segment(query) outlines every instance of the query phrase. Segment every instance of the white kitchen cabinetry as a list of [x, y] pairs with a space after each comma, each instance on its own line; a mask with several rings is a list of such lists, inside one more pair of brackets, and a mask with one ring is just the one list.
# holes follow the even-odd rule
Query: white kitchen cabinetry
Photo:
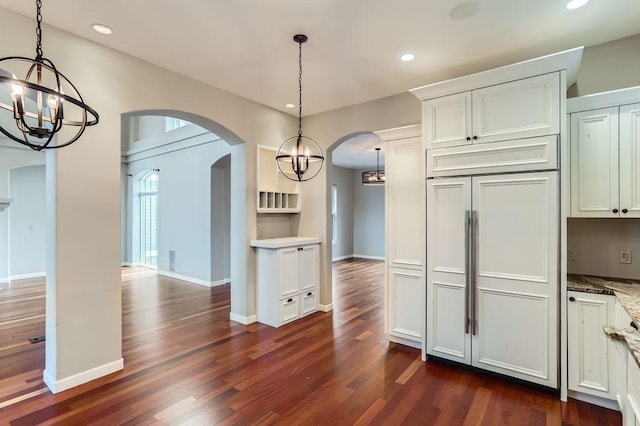
[[575, 391], [617, 401], [616, 386], [616, 368], [614, 343], [603, 332], [603, 326], [614, 324], [614, 311], [615, 297], [610, 295], [595, 294], [569, 291], [568, 298], [568, 387], [570, 391]]
[[298, 183], [288, 179], [278, 170], [276, 159], [277, 149], [258, 144], [257, 149], [257, 213], [299, 213], [301, 210], [301, 198], [299, 195]]
[[427, 149], [466, 145], [555, 134], [559, 133], [560, 103], [559, 89], [560, 77], [558, 72], [547, 74], [490, 86], [427, 100], [423, 105], [425, 144]]
[[424, 150], [419, 125], [376, 132], [385, 142], [385, 168], [386, 182], [385, 191], [386, 251], [386, 290], [385, 295], [386, 331], [391, 341], [419, 348], [423, 347], [425, 313], [425, 277], [424, 273], [425, 261], [425, 180], [424, 176], [425, 164]]
[[454, 177], [427, 180], [427, 353], [543, 385], [557, 388], [558, 338], [558, 190], [558, 172], [535, 172], [502, 175]]
[[[640, 93], [640, 89], [636, 88], [571, 99], [568, 103], [571, 125], [571, 217], [610, 217], [633, 218], [640, 217], [640, 128]], [[621, 104], [631, 99], [635, 99], [636, 103]], [[594, 108], [600, 105], [605, 107]]]
[[253, 240], [250, 245], [257, 248], [257, 321], [274, 327], [278, 327], [314, 312], [318, 310], [319, 256], [319, 238], [292, 237], [267, 240]]

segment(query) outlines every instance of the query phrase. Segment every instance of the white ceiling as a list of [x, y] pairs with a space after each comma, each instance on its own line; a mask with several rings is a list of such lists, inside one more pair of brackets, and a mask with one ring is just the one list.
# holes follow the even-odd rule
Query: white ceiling
[[[297, 115], [297, 109], [285, 109], [284, 104], [297, 102], [297, 45], [291, 37], [298, 32], [306, 33], [310, 39], [303, 47], [303, 108], [306, 115], [403, 92], [414, 87], [583, 45], [588, 46], [640, 33], [640, 0], [592, 0], [583, 8], [571, 11], [565, 9], [565, 0], [476, 0], [478, 12], [470, 18], [453, 20], [449, 17], [450, 10], [463, 2], [448, 0], [184, 0], [43, 0], [44, 23], [54, 26], [261, 103]], [[0, 0], [0, 6], [33, 17], [35, 13], [35, 0]], [[96, 34], [89, 25], [97, 22], [112, 26], [114, 33], [110, 36]], [[415, 53], [416, 60], [407, 64], [398, 60], [405, 51]], [[31, 52], [3, 52], [7, 54], [30, 56]], [[43, 35], [46, 55], [46, 27]]]
[[362, 134], [348, 139], [333, 150], [332, 157], [332, 165], [353, 169], [367, 169], [376, 170], [376, 154], [375, 147], [381, 148], [380, 155], [380, 167], [384, 170], [385, 152], [384, 141], [378, 136], [374, 134]]

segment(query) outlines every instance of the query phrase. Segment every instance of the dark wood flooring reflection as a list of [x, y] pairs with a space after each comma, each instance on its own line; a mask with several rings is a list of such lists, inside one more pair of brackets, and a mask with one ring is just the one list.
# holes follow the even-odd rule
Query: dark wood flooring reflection
[[346, 260], [334, 264], [334, 313], [318, 313], [278, 329], [258, 324], [244, 326], [229, 321], [229, 286], [210, 289], [159, 276], [141, 268], [125, 268], [122, 273], [124, 370], [53, 396], [40, 381], [44, 359], [44, 344], [30, 344], [27, 339], [44, 333], [44, 287], [41, 279], [0, 285], [0, 424], [22, 425], [45, 424], [79, 425], [158, 424], [210, 425], [215, 424], [312, 424], [335, 425], [367, 424], [490, 425], [620, 425], [619, 413], [575, 401], [561, 403], [555, 395], [485, 374], [438, 362], [421, 363], [419, 351], [386, 342], [384, 331], [383, 262]]

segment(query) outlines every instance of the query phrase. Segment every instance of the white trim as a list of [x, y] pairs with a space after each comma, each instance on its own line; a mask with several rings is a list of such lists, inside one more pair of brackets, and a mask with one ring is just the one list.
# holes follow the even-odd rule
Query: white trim
[[10, 283], [9, 282], [9, 278], [5, 277], [6, 278], [0, 278], [0, 284]]
[[248, 325], [253, 323], [257, 321], [257, 319], [256, 315], [252, 315], [247, 317], [231, 312], [230, 315], [230, 320], [244, 325]]
[[331, 303], [327, 305], [318, 304], [318, 310], [322, 312], [329, 312], [333, 311], [333, 304]]
[[[418, 349], [422, 349], [422, 342], [407, 339], [396, 336], [388, 335], [388, 338], [390, 342], [392, 342], [403, 345], [411, 347]], [[424, 351], [423, 354], [422, 360], [424, 361], [425, 360]]]
[[212, 287], [216, 286], [220, 286], [231, 283], [231, 278], [224, 278], [224, 279], [213, 281], [212, 281], [210, 286]]
[[373, 260], [379, 260], [384, 261], [386, 257], [382, 256], [372, 256], [357, 254], [353, 254], [352, 258], [359, 258]]
[[349, 255], [341, 256], [332, 258], [332, 262], [334, 262], [342, 260], [349, 259], [354, 257], [353, 254], [351, 254]]
[[[126, 152], [121, 160], [123, 162], [130, 163], [157, 156], [197, 146], [221, 141], [222, 139], [216, 135], [204, 129], [204, 132], [196, 134], [190, 134], [178, 139], [165, 142], [162, 140], [157, 144], [151, 145], [148, 143], [134, 142], [140, 145]], [[168, 139], [173, 139], [177, 135], [173, 135]], [[180, 130], [185, 129], [180, 127]]]
[[606, 408], [617, 411], [621, 412], [620, 406], [617, 400], [612, 400], [592, 395], [574, 391], [568, 390], [568, 397], [591, 404]]
[[517, 63], [496, 68], [489, 70], [408, 90], [421, 100], [429, 99], [503, 83], [567, 69], [567, 86], [571, 86], [576, 80], [578, 69], [580, 65], [584, 47], [580, 47]]
[[107, 375], [123, 369], [124, 365], [124, 360], [121, 358], [115, 361], [71, 376], [57, 381], [51, 377], [46, 369], [43, 372], [43, 380], [52, 393], [58, 393], [83, 384]]
[[211, 287], [215, 285], [220, 285], [213, 282], [204, 280], [188, 276], [177, 274], [173, 272], [160, 270], [158, 268], [157, 273], [160, 275], [192, 283], [207, 287]]
[[640, 86], [628, 88], [576, 97], [567, 99], [567, 112], [572, 113], [604, 108], [621, 106], [627, 104], [632, 104], [640, 102]]
[[121, 262], [121, 266], [124, 267], [136, 267], [141, 266], [143, 265], [139, 262]]
[[416, 124], [395, 128], [376, 131], [372, 132], [377, 135], [386, 142], [392, 141], [394, 140], [405, 139], [413, 137], [417, 137], [422, 135], [422, 124]]
[[37, 272], [35, 273], [24, 274], [16, 275], [12, 275], [8, 277], [8, 280], [11, 281], [26, 279], [37, 278], [46, 277], [46, 272]]

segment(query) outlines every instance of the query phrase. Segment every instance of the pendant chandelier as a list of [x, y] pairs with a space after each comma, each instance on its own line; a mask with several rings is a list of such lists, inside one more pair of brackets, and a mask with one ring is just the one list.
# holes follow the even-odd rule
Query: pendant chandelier
[[[75, 87], [55, 66], [52, 61], [43, 56], [42, 45], [41, 13], [42, 1], [36, 0], [36, 59], [15, 56], [0, 58], [0, 132], [9, 138], [36, 151], [59, 148], [69, 145], [77, 140], [83, 133], [86, 127], [97, 124], [100, 118], [97, 112], [84, 103], [81, 95]], [[13, 122], [15, 126], [8, 127]]]
[[385, 171], [380, 169], [379, 156], [381, 148], [375, 148], [377, 155], [377, 165], [375, 170], [364, 171], [362, 174], [362, 185], [367, 186], [380, 186], [385, 185]]
[[287, 139], [280, 147], [276, 156], [277, 164], [280, 171], [285, 177], [291, 180], [300, 182], [309, 180], [316, 176], [320, 171], [324, 162], [324, 157], [320, 146], [312, 139], [302, 135], [302, 44], [308, 40], [307, 36], [302, 34], [298, 34], [293, 37], [294, 41], [299, 44], [299, 106], [298, 135]]

